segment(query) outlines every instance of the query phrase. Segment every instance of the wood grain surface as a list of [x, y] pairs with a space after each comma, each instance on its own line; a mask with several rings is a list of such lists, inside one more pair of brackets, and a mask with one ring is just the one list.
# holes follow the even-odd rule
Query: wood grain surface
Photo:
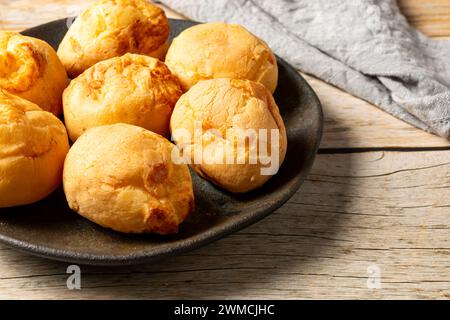
[[[86, 298], [90, 299], [113, 298], [292, 298], [450, 298], [450, 292], [450, 228], [449, 219], [450, 157], [447, 151], [430, 152], [374, 152], [319, 155], [313, 171], [302, 189], [286, 205], [264, 220], [244, 230], [194, 252], [149, 265], [115, 268], [82, 267], [82, 290], [72, 291], [66, 289], [66, 264], [35, 258], [4, 246], [0, 247], [0, 298]], [[367, 289], [368, 268], [378, 268], [381, 273], [381, 289]]]
[[446, 0], [428, 0], [424, 1], [416, 0], [397, 0], [400, 8], [411, 24], [427, 35], [434, 37], [450, 37], [450, 1]]
[[[390, 116], [365, 102], [310, 76], [305, 77], [316, 91], [323, 104], [325, 116], [325, 131], [320, 153], [311, 173], [301, 190], [285, 205], [266, 219], [244, 230], [201, 249], [154, 264], [116, 268], [105, 268], [82, 266], [82, 290], [67, 290], [67, 264], [33, 257], [0, 244], [0, 298], [33, 299], [74, 298], [91, 299], [114, 298], [264, 298], [287, 299], [310, 298], [385, 298], [425, 298], [450, 299], [450, 142], [418, 130]], [[59, 18], [75, 15], [92, 1], [59, 0], [20, 0], [10, 1], [0, 0], [0, 29], [18, 30]], [[399, 0], [400, 7], [411, 23], [427, 35], [441, 39], [450, 36], [450, 2], [446, 0]], [[369, 285], [374, 269], [380, 273], [380, 289]], [[170, 17], [178, 17], [174, 12], [168, 11]]]

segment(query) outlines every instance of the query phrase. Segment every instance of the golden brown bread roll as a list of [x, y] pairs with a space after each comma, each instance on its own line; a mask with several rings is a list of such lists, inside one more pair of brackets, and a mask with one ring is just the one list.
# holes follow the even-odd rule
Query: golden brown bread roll
[[172, 163], [171, 156], [173, 146], [169, 141], [154, 133], [136, 126], [125, 124], [116, 124], [90, 129], [75, 142], [69, 152], [65, 163], [63, 180], [65, 193], [70, 207], [84, 217], [102, 226], [126, 233], [142, 233], [151, 232], [161, 234], [177, 233], [179, 224], [194, 210], [193, 189], [189, 171], [187, 165]]
[[11, 32], [0, 31], [0, 88], [30, 101], [36, 104], [44, 110], [49, 111], [58, 116], [62, 110], [62, 93], [68, 84], [68, 78], [65, 70], [56, 53], [50, 45], [41, 40]]
[[207, 23], [194, 26], [183, 31], [173, 42], [168, 51], [165, 62], [179, 79], [185, 91], [201, 80], [216, 78], [223, 78], [246, 79], [262, 83], [272, 94], [276, 89], [278, 77], [278, 69], [276, 59], [271, 50], [266, 43], [252, 34], [240, 25], [221, 23]]
[[169, 26], [168, 21], [163, 10], [145, 0], [100, 0], [80, 14], [68, 30], [58, 49], [58, 54], [70, 77], [74, 78], [91, 66], [100, 61], [128, 53], [137, 53], [157, 56], [161, 54], [160, 47], [164, 45], [169, 35]]
[[[261, 84], [247, 80], [227, 79], [214, 79], [199, 82], [180, 98], [175, 107], [171, 119], [171, 129], [173, 138], [179, 148], [197, 173], [214, 183], [232, 192], [240, 193], [252, 190], [262, 185], [273, 175], [277, 172], [286, 155], [287, 141], [285, 127], [277, 106], [269, 91]], [[272, 136], [272, 129], [279, 134]], [[267, 161], [266, 153], [271, 159]], [[227, 158], [229, 154], [233, 158]]]
[[0, 88], [0, 207], [8, 207], [29, 204], [44, 198], [57, 188], [61, 182], [64, 159], [69, 148], [67, 134], [64, 126], [58, 118], [52, 114], [41, 109], [36, 105], [24, 99], [10, 94]]
[[64, 92], [63, 98], [65, 122], [70, 137], [73, 142], [84, 132], [88, 129], [97, 126], [118, 123], [127, 123], [143, 127], [162, 135], [169, 136], [169, 122], [174, 105], [182, 93], [178, 80], [170, 72], [166, 65], [157, 59], [146, 56], [133, 54], [128, 54], [97, 63], [71, 82], [69, 86]]

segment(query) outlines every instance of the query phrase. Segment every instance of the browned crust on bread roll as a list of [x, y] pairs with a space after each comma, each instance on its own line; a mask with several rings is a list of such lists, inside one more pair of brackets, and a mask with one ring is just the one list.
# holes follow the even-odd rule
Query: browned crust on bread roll
[[8, 207], [29, 204], [43, 199], [56, 189], [61, 182], [64, 159], [69, 148], [67, 133], [61, 121], [49, 112], [43, 110], [33, 103], [0, 89], [0, 207]]
[[140, 126], [165, 136], [169, 137], [169, 123], [173, 108], [181, 95], [182, 91], [177, 78], [173, 76], [165, 64], [157, 59], [142, 55], [126, 54], [126, 55], [109, 59], [98, 63], [73, 80], [64, 93], [63, 97], [65, 121], [71, 140], [75, 141], [81, 134], [90, 128], [97, 126], [118, 123], [126, 123]]
[[171, 157], [172, 150], [175, 146], [159, 135], [139, 127], [126, 124], [116, 124], [90, 129], [75, 142], [70, 151], [65, 162], [64, 173], [64, 190], [70, 207], [84, 217], [102, 226], [126, 233], [146, 233], [171, 234], [177, 232], [179, 226], [194, 209], [194, 199], [192, 183], [188, 167], [184, 164], [175, 164]]
[[170, 28], [164, 11], [151, 3], [144, 0], [100, 0], [80, 14], [68, 31], [58, 49], [58, 54], [70, 77], [75, 77], [97, 62], [128, 53], [135, 53], [151, 55], [166, 43]]
[[[248, 129], [253, 130], [258, 134], [260, 129], [266, 129], [268, 135], [272, 129], [279, 131], [278, 147], [276, 151], [280, 166], [283, 162], [287, 148], [287, 140], [285, 127], [277, 106], [270, 92], [261, 84], [247, 80], [227, 79], [213, 79], [199, 82], [180, 98], [176, 105], [171, 118], [171, 130], [174, 140], [184, 155], [188, 155], [192, 168], [199, 174], [215, 184], [235, 193], [247, 192], [261, 186], [270, 179], [271, 175], [262, 174], [261, 169], [265, 167], [259, 155], [253, 164], [250, 160], [250, 144], [240, 145], [236, 144], [237, 138], [246, 138], [243, 134]], [[224, 160], [227, 153], [234, 155], [234, 162], [230, 163]], [[202, 160], [199, 164], [194, 158], [198, 152], [202, 152]], [[260, 136], [257, 136], [253, 147], [258, 148]], [[269, 137], [267, 150], [271, 150], [273, 142]], [[243, 157], [244, 163], [238, 163], [238, 157]], [[200, 132], [200, 138], [196, 132]]]
[[43, 41], [38, 39], [21, 35], [16, 33], [0, 31], [0, 88], [30, 101], [36, 104], [43, 109], [51, 112], [57, 115], [61, 114], [62, 108], [62, 93], [68, 84], [68, 78], [65, 70], [56, 53], [50, 45]]
[[178, 76], [185, 92], [199, 81], [216, 78], [224, 78], [245, 79], [262, 83], [272, 94], [276, 89], [278, 77], [278, 70], [276, 58], [267, 44], [240, 25], [216, 22], [196, 25], [183, 31], [173, 42], [168, 51], [165, 61], [174, 74]]

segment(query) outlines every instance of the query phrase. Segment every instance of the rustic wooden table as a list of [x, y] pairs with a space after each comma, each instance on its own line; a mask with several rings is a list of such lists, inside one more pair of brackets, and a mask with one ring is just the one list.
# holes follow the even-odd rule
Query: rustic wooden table
[[[104, 298], [264, 298], [285, 299], [320, 298], [450, 298], [450, 142], [416, 129], [394, 118], [365, 102], [310, 76], [305, 76], [322, 101], [325, 115], [325, 129], [321, 148], [312, 172], [301, 189], [288, 203], [264, 220], [246, 229], [199, 250], [154, 264], [116, 268], [82, 267], [82, 290], [67, 290], [67, 264], [37, 258], [0, 245], [0, 298], [36, 299], [51, 298], [99, 299]], [[92, 1], [62, 0], [0, 0], [0, 29], [17, 31], [62, 17], [75, 15]], [[447, 41], [450, 36], [450, 0], [399, 0], [399, 4], [411, 23], [427, 35]], [[168, 16], [177, 17], [175, 13], [168, 11]]]

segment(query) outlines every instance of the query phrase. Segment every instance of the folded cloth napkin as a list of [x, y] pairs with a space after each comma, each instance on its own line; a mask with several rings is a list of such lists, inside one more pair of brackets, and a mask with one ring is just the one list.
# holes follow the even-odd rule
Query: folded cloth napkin
[[398, 118], [427, 131], [450, 139], [450, 41], [436, 41], [428, 38], [410, 26], [400, 11], [395, 0], [202, 0], [160, 0], [167, 6], [195, 20], [205, 22], [222, 21], [244, 25], [249, 30], [268, 42], [274, 52], [285, 59], [297, 68], [324, 80], [352, 94], [368, 101]]

